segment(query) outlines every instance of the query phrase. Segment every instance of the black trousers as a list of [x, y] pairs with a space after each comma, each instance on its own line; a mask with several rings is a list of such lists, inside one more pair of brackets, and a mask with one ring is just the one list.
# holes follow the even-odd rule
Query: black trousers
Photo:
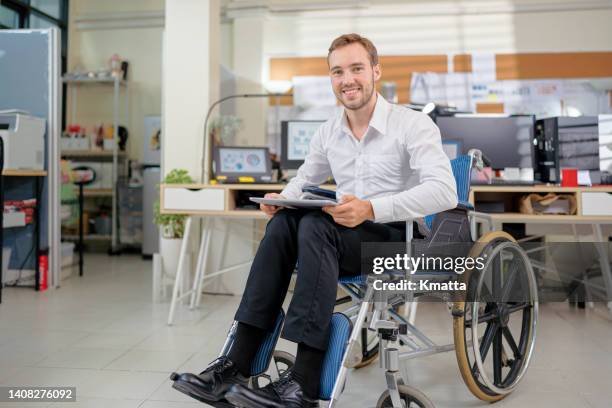
[[331, 216], [321, 211], [295, 210], [280, 210], [268, 223], [265, 234], [256, 253], [246, 285], [244, 295], [235, 316], [235, 320], [266, 330], [271, 330], [285, 298], [294, 268], [298, 263], [298, 271], [295, 289], [286, 317], [282, 337], [290, 341], [301, 343], [320, 350], [326, 350], [329, 337], [329, 326], [335, 303], [339, 276], [361, 274], [360, 251], [362, 242], [405, 242], [405, 223], [380, 224], [367, 221], [356, 227], [350, 228], [336, 224]]

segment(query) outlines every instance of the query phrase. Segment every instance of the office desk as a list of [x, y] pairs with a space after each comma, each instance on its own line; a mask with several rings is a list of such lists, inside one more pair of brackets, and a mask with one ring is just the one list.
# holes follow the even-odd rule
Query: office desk
[[[188, 216], [185, 223], [184, 235], [180, 250], [168, 321], [168, 326], [173, 323], [176, 304], [184, 298], [190, 295], [190, 308], [193, 308], [201, 302], [201, 294], [204, 280], [209, 279], [239, 268], [247, 266], [251, 261], [238, 264], [231, 267], [206, 273], [205, 267], [208, 261], [211, 243], [212, 227], [211, 219], [215, 217], [266, 220], [265, 214], [258, 210], [243, 210], [236, 208], [236, 197], [239, 191], [254, 191], [262, 193], [282, 191], [284, 185], [278, 184], [253, 185], [247, 184], [207, 185], [202, 184], [161, 184], [160, 189], [160, 214], [182, 214]], [[192, 289], [179, 296], [179, 290], [183, 277], [188, 244], [192, 229], [192, 225], [196, 217], [204, 218], [201, 234], [195, 274]], [[223, 238], [223, 246], [226, 246], [227, 234], [225, 230]]]
[[[500, 229], [503, 223], [534, 224], [554, 224], [567, 225], [584, 224], [591, 225], [596, 241], [601, 244], [597, 248], [600, 255], [600, 263], [608, 295], [612, 298], [612, 273], [610, 269], [609, 257], [604, 242], [601, 225], [612, 224], [612, 203], [607, 210], [600, 205], [605, 210], [600, 214], [592, 214], [592, 201], [612, 199], [612, 186], [604, 187], [578, 187], [570, 188], [554, 186], [472, 186], [468, 200], [478, 208], [478, 202], [501, 200], [508, 204], [510, 211], [497, 214], [485, 214], [490, 229]], [[190, 307], [200, 303], [202, 281], [250, 264], [249, 262], [206, 274], [204, 270], [208, 257], [212, 229], [210, 222], [211, 217], [266, 220], [265, 214], [258, 210], [243, 210], [236, 207], [237, 194], [242, 191], [264, 192], [280, 192], [284, 188], [284, 184], [241, 184], [207, 185], [202, 184], [166, 185], [161, 184], [160, 189], [160, 213], [165, 214], [183, 214], [188, 216], [185, 228], [185, 237], [189, 237], [194, 217], [204, 217], [204, 226], [202, 233], [193, 288], [183, 296], [191, 296]], [[519, 214], [516, 202], [519, 197], [532, 193], [552, 193], [572, 194], [576, 199], [578, 211], [576, 215], [533, 215]], [[176, 283], [179, 283], [179, 271], [183, 270], [188, 240], [184, 237], [179, 258]], [[175, 285], [168, 324], [172, 323], [175, 303], [178, 299], [178, 284]], [[335, 188], [335, 186], [322, 186], [326, 188]], [[612, 301], [608, 305], [612, 312]]]
[[[571, 226], [575, 236], [577, 237], [576, 225], [590, 225], [593, 232], [594, 242], [599, 258], [599, 262], [607, 296], [607, 307], [612, 313], [612, 274], [608, 249], [608, 237], [603, 235], [602, 225], [612, 225], [612, 186], [590, 187], [564, 187], [543, 185], [537, 186], [498, 186], [473, 186], [470, 191], [469, 200], [475, 207], [477, 212], [479, 203], [495, 201], [503, 201], [509, 212], [487, 214], [480, 220], [486, 222], [491, 230], [501, 230], [504, 223], [525, 224], [550, 224]], [[536, 215], [522, 214], [518, 212], [518, 201], [521, 197], [533, 193], [545, 194], [549, 193], [566, 194], [574, 196], [577, 204], [577, 215]]]
[[[226, 268], [206, 273], [205, 267], [207, 263], [211, 240], [212, 226], [211, 219], [216, 218], [266, 220], [266, 215], [259, 210], [237, 208], [236, 201], [238, 193], [246, 191], [255, 192], [262, 195], [268, 192], [281, 192], [285, 185], [281, 184], [219, 184], [215, 185], [195, 184], [161, 184], [160, 189], [160, 214], [182, 214], [188, 216], [186, 221], [183, 241], [181, 246], [168, 322], [168, 325], [172, 324], [176, 303], [186, 296], [190, 296], [190, 307], [193, 308], [200, 303], [203, 281], [242, 267], [248, 266], [252, 261], [245, 262]], [[192, 231], [193, 220], [198, 217], [204, 218], [195, 276], [192, 289], [179, 296], [178, 292], [184, 267], [188, 244], [188, 238]], [[227, 231], [223, 233], [223, 247], [227, 241]], [[323, 188], [335, 189], [335, 186], [327, 185]]]
[[34, 239], [35, 271], [35, 290], [38, 290], [39, 286], [39, 273], [38, 256], [40, 241], [39, 233], [40, 213], [39, 208], [41, 200], [40, 199], [41, 192], [39, 179], [47, 175], [47, 172], [43, 170], [25, 170], [3, 169], [0, 178], [0, 204], [1, 208], [0, 215], [0, 304], [2, 301], [2, 289], [3, 287], [2, 278], [3, 273], [2, 268], [3, 228], [4, 200], [4, 186], [2, 178], [7, 177], [34, 177], [36, 181], [35, 184], [35, 191], [36, 205], [34, 213], [35, 221]]
[[215, 185], [195, 184], [161, 184], [160, 189], [160, 214], [183, 214], [193, 216], [218, 216], [234, 218], [257, 219], [265, 219], [265, 214], [258, 210], [240, 209], [236, 207], [236, 197], [239, 192], [244, 191], [260, 192], [264, 194], [268, 192], [281, 192], [285, 185], [281, 184], [219, 184]]

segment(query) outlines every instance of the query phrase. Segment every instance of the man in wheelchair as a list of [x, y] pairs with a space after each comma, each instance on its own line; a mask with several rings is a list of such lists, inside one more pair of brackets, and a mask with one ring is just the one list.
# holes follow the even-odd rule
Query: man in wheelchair
[[[368, 40], [354, 33], [337, 37], [330, 46], [328, 56], [329, 72], [334, 93], [344, 107], [342, 113], [323, 124], [313, 137], [308, 155], [297, 174], [280, 194], [272, 193], [266, 197], [298, 198], [304, 186], [319, 186], [331, 176], [336, 180], [340, 205], [319, 210], [297, 210], [261, 205], [261, 209], [271, 218], [252, 265], [242, 300], [235, 316], [237, 323], [235, 338], [228, 355], [215, 360], [200, 374], [174, 374], [175, 388], [211, 405], [229, 402], [244, 407], [317, 407], [321, 368], [329, 340], [330, 322], [335, 303], [339, 276], [361, 274], [361, 242], [404, 242], [406, 238], [405, 220], [416, 219], [457, 206], [456, 186], [449, 161], [443, 150], [439, 130], [426, 114], [388, 103], [374, 89], [381, 76], [376, 47]], [[277, 381], [259, 390], [247, 389], [251, 364], [265, 336], [273, 327], [283, 303], [296, 263], [299, 267], [295, 289], [285, 320], [282, 337], [298, 344], [295, 365]]]

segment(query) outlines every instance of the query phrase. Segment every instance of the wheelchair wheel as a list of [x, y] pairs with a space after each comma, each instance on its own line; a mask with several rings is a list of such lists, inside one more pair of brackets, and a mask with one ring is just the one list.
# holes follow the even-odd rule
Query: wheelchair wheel
[[532, 356], [535, 342], [538, 310], [537, 284], [531, 264], [526, 254], [511, 236], [503, 232], [488, 233], [477, 241], [468, 256], [474, 258], [482, 257], [485, 261], [482, 270], [474, 269], [463, 274], [460, 280], [468, 285], [466, 298], [455, 301], [453, 307], [453, 327], [456, 356], [462, 377], [470, 391], [479, 399], [492, 402], [502, 399], [514, 389], [525, 374]]
[[256, 389], [260, 389], [278, 379], [283, 373], [291, 368], [295, 363], [295, 357], [291, 354], [285, 351], [275, 350], [273, 353], [271, 363], [270, 361], [270, 366], [266, 372], [251, 378], [251, 388]]
[[[404, 408], [434, 408], [434, 405], [424, 393], [410, 386], [404, 385], [398, 385], [398, 391], [400, 395], [400, 399], [404, 404]], [[382, 393], [376, 405], [376, 408], [393, 408], [393, 404], [388, 390]]]

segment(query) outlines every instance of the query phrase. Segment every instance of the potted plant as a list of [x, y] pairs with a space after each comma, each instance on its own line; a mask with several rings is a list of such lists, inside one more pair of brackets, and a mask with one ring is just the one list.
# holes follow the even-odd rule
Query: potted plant
[[242, 120], [236, 116], [230, 115], [223, 115], [216, 118], [212, 119], [208, 127], [213, 141], [213, 145], [219, 146], [228, 145], [233, 145], [235, 134], [242, 126]]
[[[172, 214], [160, 214], [160, 204], [158, 200], [154, 205], [154, 221], [160, 228], [162, 235], [160, 242], [160, 253], [163, 254], [162, 263], [164, 274], [168, 276], [173, 276], [176, 272], [180, 249], [185, 227], [186, 215]], [[193, 183], [193, 179], [189, 175], [186, 169], [172, 169], [161, 182], [163, 184], [186, 184]]]

